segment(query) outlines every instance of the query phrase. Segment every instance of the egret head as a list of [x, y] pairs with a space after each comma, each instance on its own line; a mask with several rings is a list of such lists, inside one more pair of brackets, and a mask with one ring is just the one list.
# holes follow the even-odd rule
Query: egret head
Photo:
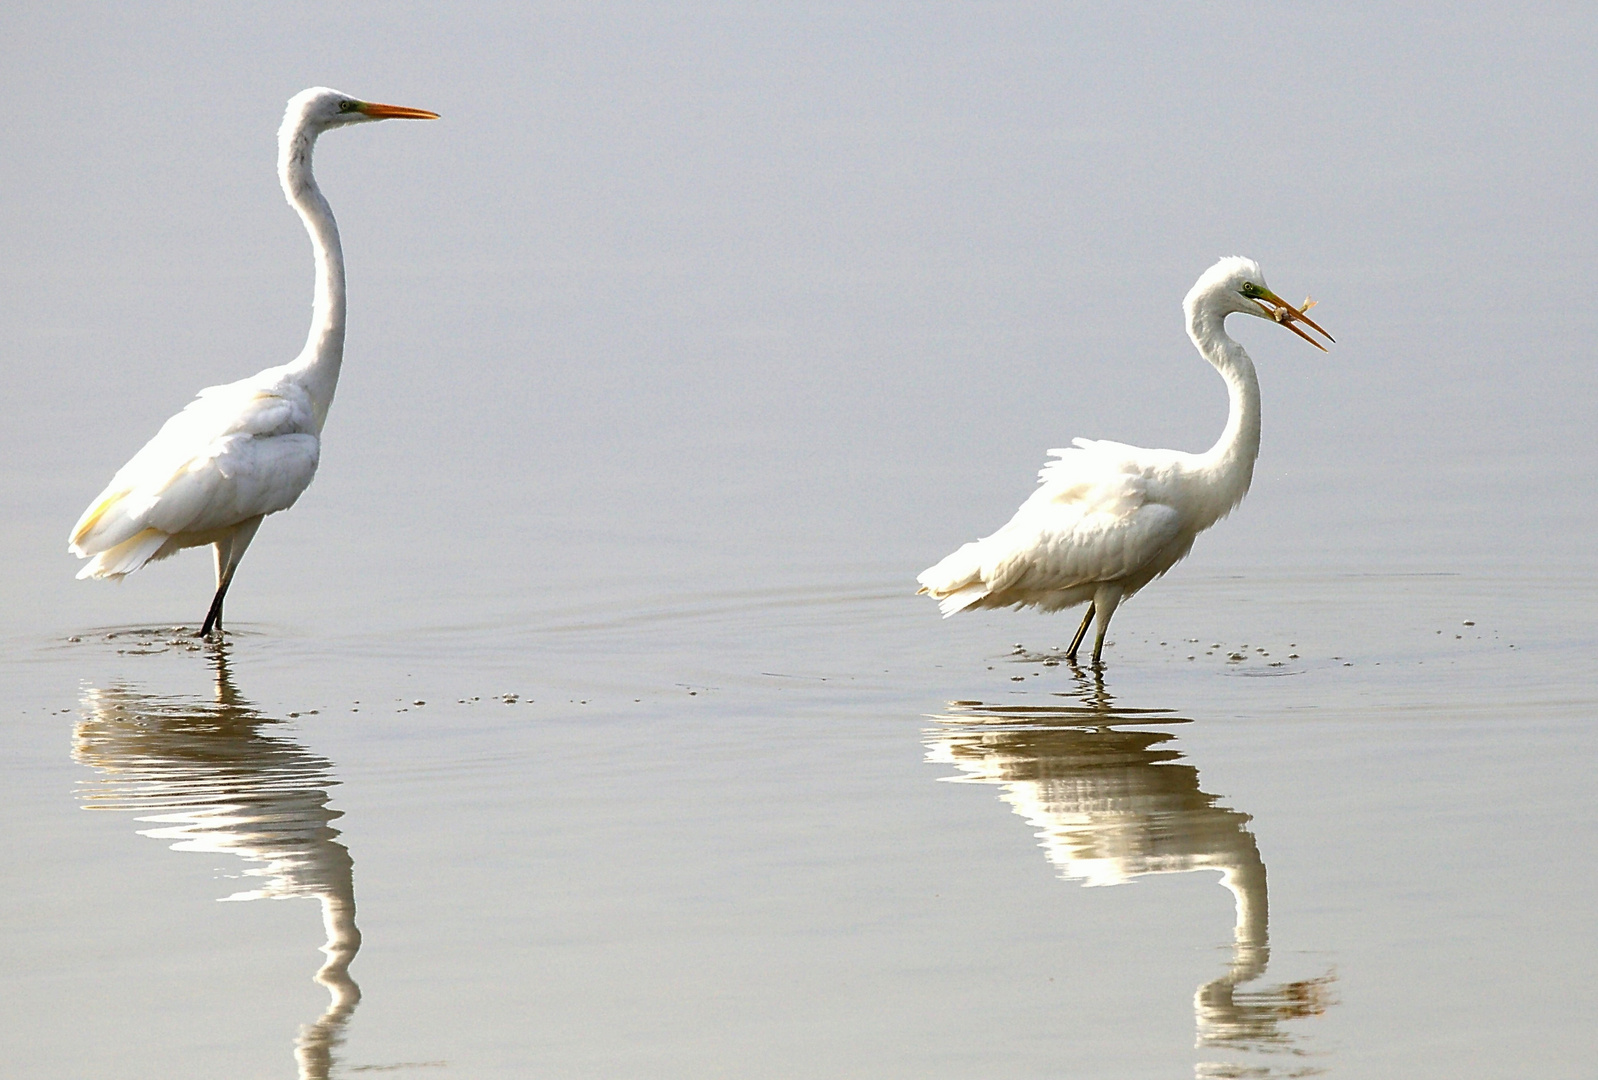
[[1302, 308], [1296, 308], [1275, 294], [1266, 284], [1258, 263], [1250, 259], [1235, 256], [1221, 259], [1202, 275], [1188, 295], [1186, 303], [1189, 308], [1201, 305], [1213, 306], [1224, 315], [1236, 312], [1264, 318], [1279, 323], [1324, 352], [1324, 347], [1301, 328], [1300, 322], [1317, 331], [1329, 341], [1335, 340], [1305, 313], [1312, 304], [1308, 300]]
[[435, 119], [439, 115], [431, 111], [367, 102], [326, 87], [314, 87], [302, 91], [289, 100], [285, 116], [285, 126], [318, 132], [351, 124], [393, 118], [422, 119]]

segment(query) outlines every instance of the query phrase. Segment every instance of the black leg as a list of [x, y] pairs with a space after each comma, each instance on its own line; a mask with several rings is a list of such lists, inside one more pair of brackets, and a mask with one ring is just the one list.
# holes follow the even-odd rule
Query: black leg
[[1077, 660], [1078, 650], [1094, 617], [1096, 612], [1094, 603], [1090, 602], [1083, 620], [1076, 633], [1066, 654], [1067, 660], [1074, 664]]
[[222, 614], [224, 598], [232, 579], [233, 573], [230, 569], [225, 575], [215, 594], [204, 622], [198, 636], [209, 637], [213, 628], [220, 633], [222, 629]]

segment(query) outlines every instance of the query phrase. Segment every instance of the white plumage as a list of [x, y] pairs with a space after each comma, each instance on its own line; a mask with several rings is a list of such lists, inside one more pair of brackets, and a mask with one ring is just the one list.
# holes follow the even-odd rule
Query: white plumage
[[1260, 269], [1251, 259], [1221, 259], [1200, 278], [1184, 301], [1189, 336], [1202, 355], [1218, 369], [1229, 387], [1230, 409], [1226, 428], [1211, 450], [1198, 454], [1077, 438], [1071, 448], [1049, 450], [1054, 458], [1039, 472], [1040, 485], [1007, 524], [991, 535], [965, 545], [919, 576], [920, 591], [936, 598], [945, 617], [966, 608], [1034, 606], [1052, 612], [1087, 602], [1091, 605], [1066, 655], [1073, 661], [1090, 622], [1098, 620], [1092, 661], [1099, 664], [1106, 629], [1117, 605], [1186, 556], [1198, 534], [1232, 511], [1248, 490], [1260, 441], [1259, 384], [1249, 355], [1223, 329], [1227, 314], [1242, 313], [1274, 320], [1320, 348], [1297, 324], [1302, 322], [1332, 340], [1305, 312], [1284, 302], [1266, 287]]
[[288, 508], [309, 485], [319, 461], [319, 440], [307, 393], [280, 367], [232, 384], [206, 388], [123, 467], [74, 528], [71, 551], [81, 556], [94, 555], [77, 577], [121, 577], [185, 547], [213, 543], [245, 521]]
[[205, 388], [184, 410], [173, 417], [115, 476], [79, 519], [69, 539], [69, 552], [90, 560], [77, 577], [120, 578], [186, 547], [212, 545], [215, 553], [217, 589], [200, 633], [220, 629], [223, 599], [238, 564], [264, 517], [292, 506], [314, 477], [319, 462], [320, 435], [335, 389], [342, 359], [345, 325], [344, 265], [336, 223], [311, 171], [316, 137], [329, 128], [388, 118], [432, 119], [433, 112], [359, 101], [329, 88], [305, 89], [289, 101], [279, 136], [279, 175], [288, 202], [302, 217], [312, 242], [316, 271], [312, 324], [305, 348], [296, 360], [233, 383]]

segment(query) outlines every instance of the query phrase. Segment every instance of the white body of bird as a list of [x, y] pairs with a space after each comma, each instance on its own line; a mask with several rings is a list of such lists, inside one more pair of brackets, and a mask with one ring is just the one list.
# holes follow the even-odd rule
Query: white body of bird
[[1202, 355], [1219, 370], [1228, 387], [1230, 406], [1227, 425], [1215, 445], [1204, 453], [1142, 448], [1114, 442], [1075, 439], [1071, 448], [1049, 450], [1055, 458], [1040, 471], [1040, 485], [1007, 524], [988, 537], [966, 544], [918, 576], [921, 591], [936, 598], [945, 617], [965, 609], [1034, 606], [1049, 612], [1091, 603], [1067, 655], [1073, 661], [1091, 620], [1098, 619], [1093, 661], [1099, 663], [1108, 623], [1118, 604], [1172, 567], [1189, 552], [1197, 535], [1234, 510], [1249, 488], [1260, 441], [1260, 395], [1254, 366], [1241, 345], [1224, 332], [1225, 316], [1241, 312], [1276, 321], [1323, 349], [1296, 324], [1301, 321], [1331, 339], [1318, 325], [1266, 288], [1259, 267], [1251, 259], [1222, 258], [1199, 279], [1184, 301], [1188, 334]]
[[69, 539], [69, 552], [91, 560], [76, 576], [119, 579], [183, 548], [211, 545], [215, 551], [217, 590], [200, 633], [220, 627], [222, 602], [238, 563], [265, 516], [291, 507], [312, 481], [319, 463], [321, 433], [336, 386], [343, 355], [346, 310], [344, 264], [336, 221], [311, 172], [315, 139], [325, 130], [354, 123], [391, 118], [432, 119], [432, 112], [360, 101], [320, 86], [303, 91], [289, 101], [279, 135], [279, 177], [288, 202], [300, 214], [312, 241], [316, 273], [312, 323], [305, 347], [296, 360], [233, 383], [205, 388], [124, 466], [78, 520]]

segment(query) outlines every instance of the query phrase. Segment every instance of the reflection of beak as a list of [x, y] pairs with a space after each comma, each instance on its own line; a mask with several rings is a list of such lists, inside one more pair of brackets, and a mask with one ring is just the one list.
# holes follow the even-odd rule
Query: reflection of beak
[[431, 111], [391, 105], [375, 103], [362, 102], [357, 107], [358, 111], [374, 119], [402, 118], [407, 119], [438, 119], [439, 115]]
[[1326, 351], [1325, 347], [1309, 335], [1296, 324], [1302, 322], [1318, 332], [1330, 342], [1336, 343], [1334, 338], [1305, 314], [1311, 304], [1307, 300], [1303, 309], [1294, 307], [1269, 290], [1265, 290], [1260, 297], [1254, 298], [1267, 315], [1322, 351]]

